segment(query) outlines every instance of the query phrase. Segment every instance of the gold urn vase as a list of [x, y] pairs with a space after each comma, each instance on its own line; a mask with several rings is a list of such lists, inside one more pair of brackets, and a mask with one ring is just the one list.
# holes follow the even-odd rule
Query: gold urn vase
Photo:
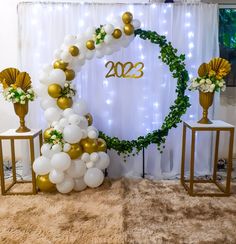
[[25, 116], [27, 115], [28, 111], [28, 102], [27, 100], [25, 104], [15, 103], [14, 104], [14, 109], [17, 116], [19, 117], [20, 121], [20, 126], [16, 131], [16, 132], [21, 133], [28, 132], [31, 130], [25, 126]]
[[209, 106], [210, 108], [213, 103], [214, 96], [214, 92], [206, 92], [206, 93], [199, 91], [199, 102], [203, 109], [203, 115], [202, 119], [199, 120], [198, 123], [205, 124], [212, 124], [212, 123], [208, 118], [208, 112]]

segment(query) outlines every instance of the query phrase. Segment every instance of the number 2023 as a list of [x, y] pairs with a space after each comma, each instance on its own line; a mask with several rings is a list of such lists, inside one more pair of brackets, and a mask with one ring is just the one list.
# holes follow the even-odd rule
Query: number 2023
[[[142, 77], [144, 73], [143, 71], [144, 65], [142, 62], [138, 62], [134, 64], [131, 62], [122, 63], [120, 62], [115, 63], [112, 61], [108, 61], [105, 65], [106, 68], [109, 68], [109, 70], [106, 75], [105, 77], [107, 78], [111, 77], [126, 78], [135, 78], [137, 79]], [[134, 71], [132, 70], [136, 71], [136, 74], [131, 74], [131, 71]]]

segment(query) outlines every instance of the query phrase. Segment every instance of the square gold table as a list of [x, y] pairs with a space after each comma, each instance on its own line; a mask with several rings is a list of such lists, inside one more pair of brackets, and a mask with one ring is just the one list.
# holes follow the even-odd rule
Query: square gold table
[[[230, 190], [232, 167], [233, 144], [234, 140], [234, 126], [223, 121], [217, 120], [213, 120], [211, 124], [201, 124], [196, 122], [190, 121], [184, 121], [183, 124], [182, 150], [181, 175], [181, 183], [188, 192], [190, 196], [230, 196]], [[195, 135], [197, 131], [202, 132], [200, 131], [205, 131], [216, 132], [216, 137], [214, 158], [213, 175], [212, 179], [208, 180], [194, 180], [194, 168], [195, 158], [194, 160], [195, 152]], [[229, 148], [228, 155], [227, 170], [226, 187], [225, 187], [217, 181], [217, 172], [218, 154], [220, 135], [220, 131], [226, 131], [230, 133], [229, 140]], [[186, 130], [188, 127], [191, 131], [191, 141], [190, 172], [190, 176], [189, 180], [185, 180], [185, 158], [186, 136]], [[220, 191], [219, 193], [200, 193], [194, 192], [194, 183], [212, 183], [216, 185]], [[189, 183], [189, 187], [187, 184], [185, 183]]]
[[[32, 165], [35, 159], [35, 155], [34, 138], [39, 137], [39, 145], [41, 149], [42, 143], [42, 130], [34, 129], [33, 129], [29, 132], [23, 133], [19, 133], [15, 132], [15, 129], [11, 129], [0, 134], [0, 167], [1, 187], [1, 191], [2, 195], [26, 195], [35, 194], [37, 193], [36, 182], [36, 177], [34, 172], [31, 168], [32, 174], [32, 181], [18, 180], [17, 181], [16, 172], [16, 168], [15, 149], [15, 145], [14, 141], [17, 140], [29, 140], [30, 147], [30, 151], [31, 167], [32, 169]], [[2, 141], [5, 140], [10, 140], [11, 150], [12, 169], [13, 181], [6, 189], [5, 181], [3, 159], [3, 154]], [[10, 192], [10, 190], [16, 183], [32, 183], [32, 192]]]

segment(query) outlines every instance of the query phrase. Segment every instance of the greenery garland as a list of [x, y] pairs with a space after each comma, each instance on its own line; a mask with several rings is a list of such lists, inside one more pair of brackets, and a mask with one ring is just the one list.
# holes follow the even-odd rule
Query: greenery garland
[[185, 91], [187, 88], [187, 83], [189, 79], [188, 73], [185, 67], [185, 55], [181, 54], [179, 57], [177, 54], [177, 50], [172, 46], [171, 42], [167, 42], [166, 37], [160, 35], [155, 32], [151, 31], [146, 31], [138, 28], [135, 32], [135, 36], [139, 35], [138, 36], [144, 40], [148, 39], [152, 43], [159, 45], [161, 55], [157, 58], [160, 58], [164, 63], [168, 65], [173, 77], [177, 79], [177, 85], [176, 89], [177, 97], [174, 102], [174, 103], [170, 108], [170, 112], [165, 118], [162, 127], [159, 129], [147, 134], [146, 136], [140, 136], [135, 140], [127, 141], [129, 140], [120, 140], [116, 137], [110, 137], [104, 133], [100, 131], [98, 136], [106, 141], [108, 149], [114, 149], [120, 156], [121, 152], [125, 156], [135, 155], [134, 148], [137, 155], [143, 148], [147, 148], [151, 144], [157, 144], [157, 148], [162, 152], [161, 146], [165, 143], [168, 133], [171, 128], [176, 128], [177, 124], [181, 122], [181, 116], [186, 113], [188, 106], [190, 108], [189, 97], [185, 95]]

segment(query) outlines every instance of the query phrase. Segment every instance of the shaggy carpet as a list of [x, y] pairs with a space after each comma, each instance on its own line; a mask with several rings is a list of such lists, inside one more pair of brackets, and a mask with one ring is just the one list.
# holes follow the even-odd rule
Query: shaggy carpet
[[89, 244], [122, 243], [203, 243], [236, 243], [236, 187], [233, 185], [233, 195], [227, 198], [189, 197], [178, 181], [161, 181], [121, 179], [114, 181], [107, 180], [102, 186], [96, 189], [88, 189], [82, 192], [63, 195], [58, 193], [46, 194], [41, 193], [35, 196], [0, 196], [0, 243], [22, 243], [26, 244], [69, 243]]

